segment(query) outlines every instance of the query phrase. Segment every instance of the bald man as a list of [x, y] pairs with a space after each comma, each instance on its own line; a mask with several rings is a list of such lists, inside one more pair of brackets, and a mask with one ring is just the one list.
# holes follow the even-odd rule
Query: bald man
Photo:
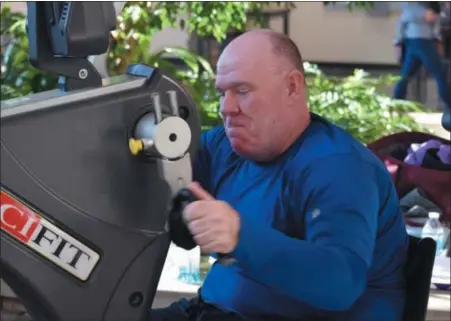
[[220, 110], [225, 124], [203, 134], [201, 146], [194, 170], [195, 183], [189, 187], [200, 199], [185, 208], [184, 218], [197, 244], [205, 253], [228, 253], [236, 262], [228, 266], [214, 263], [196, 299], [178, 301], [166, 308], [151, 311], [151, 321], [236, 321], [240, 320], [279, 321], [327, 320], [340, 321], [401, 321], [404, 302], [404, 287], [403, 268], [409, 243], [394, 186], [384, 166], [372, 153], [348, 133], [309, 111], [301, 55], [293, 42], [286, 36], [267, 30], [259, 30], [243, 34], [228, 45], [218, 60], [216, 86], [221, 95]]

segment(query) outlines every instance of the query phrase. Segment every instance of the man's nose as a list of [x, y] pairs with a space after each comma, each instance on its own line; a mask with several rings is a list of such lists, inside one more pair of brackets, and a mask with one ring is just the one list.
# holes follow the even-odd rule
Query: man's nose
[[223, 115], [234, 114], [240, 112], [238, 102], [236, 98], [236, 95], [231, 92], [227, 91], [224, 95], [221, 100], [220, 109], [220, 113]]

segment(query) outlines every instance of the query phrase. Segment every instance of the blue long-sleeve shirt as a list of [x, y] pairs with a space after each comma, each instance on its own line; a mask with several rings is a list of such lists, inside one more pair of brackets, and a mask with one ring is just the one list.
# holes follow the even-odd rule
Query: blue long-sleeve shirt
[[247, 318], [261, 320], [301, 320], [313, 317], [327, 317], [331, 320], [356, 321], [400, 321], [404, 303], [404, 288], [403, 269], [408, 243], [408, 239], [393, 184], [383, 165], [373, 154], [344, 131], [312, 113], [312, 121], [308, 128], [286, 153], [270, 163], [257, 163], [243, 159], [234, 153], [222, 126], [203, 134], [200, 153], [195, 164], [194, 177], [216, 198], [227, 202], [240, 213], [241, 227], [238, 245], [233, 254], [238, 263], [227, 267], [215, 263], [207, 276], [201, 291], [204, 300], [224, 310], [236, 312]]
[[410, 2], [404, 2], [402, 5], [402, 11], [397, 23], [395, 38], [394, 42], [397, 44], [401, 43], [405, 39], [416, 39], [439, 40], [441, 39], [440, 26], [440, 19], [433, 23], [427, 22], [424, 17], [425, 15], [426, 9], [424, 5], [420, 3]]

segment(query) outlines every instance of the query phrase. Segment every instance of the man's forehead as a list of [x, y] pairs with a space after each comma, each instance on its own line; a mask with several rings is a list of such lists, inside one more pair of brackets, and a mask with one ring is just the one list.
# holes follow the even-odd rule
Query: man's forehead
[[221, 87], [238, 86], [244, 84], [250, 84], [255, 83], [258, 78], [257, 72], [253, 71], [253, 67], [249, 65], [237, 63], [218, 65], [217, 69], [216, 78], [216, 86]]
[[274, 61], [268, 60], [262, 57], [246, 55], [225, 55], [220, 58], [218, 62], [216, 70], [217, 76], [238, 76], [255, 75], [255, 76], [273, 71], [274, 69]]
[[217, 68], [217, 73], [220, 74], [236, 71], [252, 70], [255, 66], [255, 60], [249, 58], [249, 56], [245, 57], [244, 55], [235, 55], [230, 54], [226, 55], [222, 55], [218, 61]]
[[247, 37], [241, 36], [244, 38], [236, 39], [227, 46], [220, 56], [218, 62], [218, 71], [226, 70], [237, 67], [242, 68], [251, 69], [258, 64], [265, 63], [269, 63], [272, 59], [272, 52], [271, 48], [266, 39], [264, 43], [262, 38], [260, 37]]
[[271, 63], [266, 64], [261, 62], [256, 58], [247, 60], [248, 59], [232, 59], [218, 63], [216, 73], [216, 86], [224, 86], [246, 84], [256, 84], [266, 80], [270, 77], [278, 74], [278, 69], [275, 64]]

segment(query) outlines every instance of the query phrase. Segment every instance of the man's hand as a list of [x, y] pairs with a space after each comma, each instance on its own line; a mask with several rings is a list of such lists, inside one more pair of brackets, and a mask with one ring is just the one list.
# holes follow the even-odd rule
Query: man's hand
[[183, 217], [187, 224], [189, 230], [193, 236], [195, 241], [200, 246], [202, 253], [220, 253], [227, 254], [233, 251], [237, 247], [240, 225], [240, 218], [238, 213], [229, 205], [225, 202], [217, 200], [206, 191], [197, 183], [192, 183], [188, 188], [199, 200], [191, 203], [186, 206], [183, 215]]
[[431, 9], [427, 9], [425, 12], [424, 19], [429, 23], [434, 23], [438, 17], [438, 14]]

